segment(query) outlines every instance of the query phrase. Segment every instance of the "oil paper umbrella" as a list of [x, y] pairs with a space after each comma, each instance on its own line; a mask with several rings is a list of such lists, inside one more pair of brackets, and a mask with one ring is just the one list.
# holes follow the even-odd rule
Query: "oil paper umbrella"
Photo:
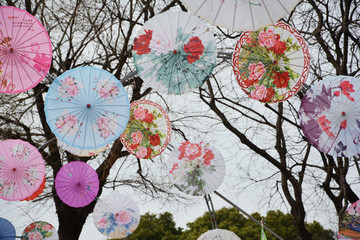
[[291, 11], [301, 0], [265, 0], [267, 1], [259, 0], [181, 0], [192, 13], [203, 18], [213, 25], [224, 27], [232, 31], [245, 30], [245, 31], [249, 30], [253, 31], [270, 24], [274, 24], [278, 20], [291, 12]]
[[249, 31], [242, 34], [236, 45], [233, 55], [233, 68], [237, 81], [245, 92], [250, 98], [264, 102], [277, 102], [284, 101], [298, 92], [302, 87], [307, 78], [310, 67], [310, 55], [305, 41], [295, 29], [283, 22], [280, 22], [275, 25], [266, 27], [254, 32]]
[[0, 240], [15, 240], [16, 236], [16, 231], [12, 223], [6, 219], [0, 217]]
[[30, 196], [26, 198], [19, 200], [22, 201], [26, 201], [24, 200], [29, 201], [34, 200], [36, 198], [42, 193], [44, 188], [45, 188], [46, 179], [44, 175], [44, 177], [43, 181], [37, 190]]
[[351, 157], [360, 153], [360, 113], [359, 109], [360, 93], [360, 79], [347, 76], [336, 76], [334, 77], [329, 77], [312, 86], [307, 92], [302, 100], [299, 112], [300, 124], [304, 134], [310, 143], [320, 151], [333, 156], [346, 157]]
[[70, 162], [61, 167], [55, 178], [55, 188], [58, 195], [61, 200], [66, 204], [72, 207], [76, 207], [77, 208], [86, 206], [94, 200], [97, 195], [99, 188], [99, 181], [98, 176], [96, 172], [91, 166], [86, 163], [79, 161], [73, 161], [75, 162]]
[[134, 42], [133, 53], [134, 62], [138, 73], [143, 80], [145, 84], [157, 91], [172, 94], [181, 94], [187, 91], [201, 86], [209, 77], [215, 67], [217, 54], [216, 43], [215, 39], [210, 29], [205, 22], [189, 13], [178, 11], [167, 11], [152, 18], [145, 22]]
[[112, 74], [104, 70], [92, 67], [80, 67], [69, 70], [57, 77], [51, 85], [45, 99], [45, 112], [48, 125], [59, 141], [68, 146], [67, 150], [74, 154], [78, 153], [89, 156], [97, 154], [102, 151], [111, 143], [117, 139], [124, 130], [128, 122], [130, 105], [127, 93], [119, 80], [115, 78]]
[[52, 51], [51, 42], [46, 30], [37, 18], [24, 10], [9, 6], [1, 6], [0, 9], [0, 93], [16, 93], [23, 92], [37, 85], [47, 74], [50, 67], [52, 56]]
[[174, 148], [169, 157], [168, 164], [168, 169], [172, 183], [181, 191], [187, 194], [198, 196], [204, 196], [211, 193], [217, 189], [221, 184], [225, 175], [225, 162], [220, 152], [213, 146], [207, 142], [199, 141], [184, 141], [181, 145]]
[[130, 119], [126, 129], [121, 136], [122, 143], [124, 144], [128, 151], [140, 158], [152, 158], [160, 154], [167, 146], [171, 138], [171, 124], [168, 116], [164, 109], [159, 105], [153, 102], [146, 100], [140, 100], [132, 103], [130, 107]]
[[344, 214], [344, 215], [339, 225], [339, 239], [350, 239], [348, 240], [355, 239], [360, 239], [360, 200], [359, 200], [349, 206], [348, 208]]
[[94, 221], [97, 228], [101, 233], [105, 235], [109, 238], [124, 238], [132, 234], [136, 229], [140, 221], [140, 215], [139, 210], [136, 203], [130, 198], [126, 196], [117, 193], [113, 193], [99, 199], [95, 206], [93, 214]]
[[20, 200], [28, 197], [38, 190], [44, 178], [45, 172], [45, 164], [41, 154], [35, 147], [28, 143], [21, 140], [6, 140], [0, 142], [0, 198], [10, 201]]
[[23, 232], [21, 236], [21, 240], [34, 240], [32, 239], [41, 240], [58, 240], [59, 238], [58, 234], [55, 228], [49, 223], [42, 221], [36, 221], [27, 226]]
[[219, 240], [217, 239], [226, 240], [241, 240], [236, 234], [228, 230], [222, 229], [212, 229], [214, 230], [210, 230], [202, 234], [197, 240]]

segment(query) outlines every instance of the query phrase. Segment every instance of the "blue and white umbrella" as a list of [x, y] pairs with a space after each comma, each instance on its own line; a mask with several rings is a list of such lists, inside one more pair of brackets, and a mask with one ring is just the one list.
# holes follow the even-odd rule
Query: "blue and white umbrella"
[[15, 240], [16, 236], [16, 232], [14, 227], [11, 222], [5, 219], [0, 217], [0, 240]]

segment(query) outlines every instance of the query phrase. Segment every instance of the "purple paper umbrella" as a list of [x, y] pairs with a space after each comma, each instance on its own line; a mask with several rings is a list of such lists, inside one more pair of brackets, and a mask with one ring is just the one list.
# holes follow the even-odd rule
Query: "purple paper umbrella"
[[60, 199], [66, 204], [72, 207], [83, 207], [87, 205], [93, 201], [97, 195], [99, 188], [99, 182], [98, 175], [92, 167], [86, 163], [78, 161], [68, 163], [61, 168], [57, 175], [55, 179], [55, 185], [56, 191]]

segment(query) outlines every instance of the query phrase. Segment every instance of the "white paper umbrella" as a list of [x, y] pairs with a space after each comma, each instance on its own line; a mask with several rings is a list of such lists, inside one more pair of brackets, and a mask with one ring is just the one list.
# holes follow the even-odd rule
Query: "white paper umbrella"
[[138, 73], [143, 80], [145, 84], [157, 91], [172, 94], [180, 94], [200, 86], [209, 78], [216, 64], [217, 51], [215, 38], [208, 25], [202, 20], [197, 17], [185, 12], [177, 11], [167, 11], [152, 18], [145, 23], [134, 40], [133, 55], [136, 68]]
[[215, 147], [208, 143], [201, 141], [185, 141], [180, 146], [176, 146], [169, 156], [168, 167], [171, 181], [179, 190], [187, 194], [198, 196], [203, 196], [211, 193], [217, 189], [221, 184], [225, 175], [225, 162], [220, 152]]
[[274, 24], [281, 18], [290, 13], [293, 8], [301, 1], [299, 0], [223, 0], [181, 0], [192, 13], [205, 19], [211, 24], [229, 29], [233, 31], [244, 30], [249, 30], [253, 31], [270, 24]]
[[222, 229], [212, 229], [214, 230], [210, 230], [202, 234], [197, 240], [241, 240], [236, 234], [228, 230]]
[[140, 213], [137, 204], [130, 198], [126, 196], [116, 193], [111, 194], [106, 196], [99, 199], [95, 206], [93, 214], [94, 221], [97, 228], [101, 233], [105, 235], [109, 238], [124, 238], [128, 236], [133, 233], [136, 229], [140, 221]]

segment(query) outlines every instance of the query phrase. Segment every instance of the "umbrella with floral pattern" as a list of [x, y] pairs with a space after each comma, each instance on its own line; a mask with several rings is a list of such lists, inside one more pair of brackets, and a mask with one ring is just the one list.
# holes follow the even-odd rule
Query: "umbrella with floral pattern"
[[139, 158], [145, 158], [147, 159], [152, 158], [160, 154], [167, 146], [171, 138], [171, 124], [168, 116], [164, 109], [160, 105], [148, 100], [139, 100], [132, 103], [130, 107], [130, 118], [126, 130], [122, 133], [121, 138], [122, 142], [128, 150], [130, 152]]
[[206, 142], [200, 141], [185, 141], [179, 146], [175, 146], [169, 157], [168, 164], [168, 168], [171, 180], [175, 187], [184, 193], [196, 196], [204, 196], [211, 193], [217, 189], [221, 184], [225, 175], [225, 164], [224, 159], [218, 149]]
[[67, 71], [57, 77], [51, 85], [45, 99], [45, 111], [47, 122], [50, 128], [55, 135], [64, 146], [69, 146], [65, 149], [74, 154], [78, 154], [82, 156], [89, 156], [97, 154], [104, 150], [111, 143], [116, 140], [125, 129], [129, 118], [129, 107], [130, 105], [127, 93], [119, 80], [112, 74], [104, 70], [93, 67], [80, 67]]
[[201, 86], [209, 77], [215, 67], [217, 54], [216, 41], [210, 29], [205, 22], [197, 17], [185, 12], [179, 11], [166, 11], [146, 21], [134, 41], [133, 52], [133, 57], [137, 71], [145, 84], [157, 91], [172, 94], [181, 94], [187, 91]]
[[40, 152], [33, 146], [27, 142], [20, 140], [9, 139], [11, 140], [0, 141], [0, 198], [10, 201], [21, 200], [30, 196], [38, 190], [43, 181], [45, 174], [45, 163]]
[[130, 198], [124, 195], [116, 193], [111, 194], [100, 198], [96, 204], [93, 212], [93, 216], [96, 227], [101, 233], [105, 235], [109, 238], [119, 239], [120, 238], [124, 238], [132, 234], [136, 229], [140, 221], [140, 213], [137, 204]]
[[303, 97], [299, 111], [300, 125], [308, 141], [320, 151], [333, 156], [344, 157], [351, 157], [360, 153], [360, 113], [359, 108], [360, 94], [360, 79], [348, 76], [336, 76], [329, 77], [315, 84], [309, 89], [304, 97]]
[[37, 190], [30, 196], [26, 198], [19, 200], [22, 201], [26, 201], [24, 200], [29, 201], [34, 200], [36, 198], [42, 193], [45, 187], [46, 181], [45, 175], [43, 181]]
[[214, 230], [210, 230], [202, 234], [197, 240], [236, 240], [241, 240], [235, 233], [225, 229], [212, 229]]
[[347, 240], [356, 239], [360, 239], [360, 200], [357, 201], [351, 204], [346, 211], [343, 216], [343, 217], [340, 222], [339, 227], [338, 239], [349, 239]]
[[24, 10], [10, 6], [0, 6], [0, 92], [13, 94], [25, 91], [32, 88], [45, 78], [49, 70], [52, 57], [52, 48], [50, 39], [46, 30], [37, 18]]
[[12, 223], [6, 219], [0, 217], [0, 240], [15, 240], [16, 236], [16, 231]]
[[310, 67], [310, 57], [307, 45], [304, 40], [297, 31], [286, 23], [280, 22], [275, 25], [269, 26], [254, 32], [250, 31], [243, 33], [238, 41], [233, 54], [233, 68], [237, 81], [245, 92], [251, 98], [263, 102], [277, 102], [284, 101], [298, 92], [302, 87], [307, 78]]
[[58, 240], [59, 238], [58, 234], [56, 230], [50, 223], [42, 221], [36, 221], [27, 226], [23, 232], [21, 236], [21, 240], [35, 240], [33, 239], [40, 240]]

